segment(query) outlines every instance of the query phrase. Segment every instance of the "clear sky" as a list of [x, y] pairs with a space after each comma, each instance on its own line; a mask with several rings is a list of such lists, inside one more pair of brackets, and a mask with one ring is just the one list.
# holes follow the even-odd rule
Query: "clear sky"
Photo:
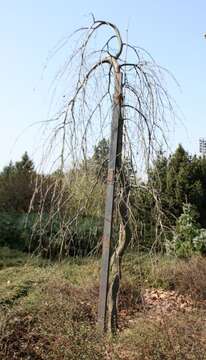
[[180, 142], [192, 153], [198, 152], [198, 138], [206, 135], [206, 41], [203, 36], [206, 31], [206, 0], [128, 0], [124, 1], [110, 0], [99, 1], [89, 0], [0, 0], [0, 44], [1, 48], [0, 61], [0, 169], [12, 159], [16, 161], [26, 149], [34, 159], [40, 134], [33, 127], [25, 130], [32, 123], [43, 120], [47, 114], [50, 94], [48, 89], [52, 78], [60, 65], [53, 59], [48, 71], [43, 71], [49, 52], [60, 39], [82, 25], [88, 24], [90, 11], [94, 13], [96, 18], [109, 20], [117, 24], [123, 33], [129, 28], [129, 41], [143, 47], [150, 52], [158, 63], [171, 71], [179, 82], [181, 91], [169, 84], [169, 90], [181, 109], [184, 126], [178, 126], [171, 140], [173, 147]]

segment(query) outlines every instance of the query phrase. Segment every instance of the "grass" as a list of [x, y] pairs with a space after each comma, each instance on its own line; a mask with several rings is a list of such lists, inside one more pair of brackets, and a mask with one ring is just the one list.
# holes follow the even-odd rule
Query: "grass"
[[[98, 293], [99, 261], [93, 258], [85, 259], [70, 259], [61, 263], [53, 263], [36, 258], [30, 258], [19, 252], [4, 249], [0, 249], [0, 263], [2, 264], [0, 272], [0, 359], [5, 360], [35, 359], [40, 360], [77, 360], [103, 359], [114, 360], [206, 359], [206, 312], [205, 299], [206, 258], [195, 257], [187, 261], [167, 257], [129, 254], [125, 258], [123, 266], [123, 277], [119, 303], [120, 321], [120, 331], [115, 338], [102, 338], [96, 329], [96, 320]], [[151, 317], [149, 312], [145, 311], [141, 302], [145, 288], [159, 288], [165, 290], [173, 290], [186, 296], [190, 296], [197, 301], [193, 311], [187, 314], [183, 311], [177, 312], [172, 317], [165, 313], [159, 318]]]
[[21, 252], [17, 250], [10, 250], [9, 248], [5, 247], [0, 248], [0, 269], [13, 266], [20, 266], [26, 262], [27, 256]]
[[114, 355], [118, 359], [139, 359], [144, 360], [148, 359], [163, 360], [190, 360], [197, 359], [202, 360], [206, 359], [206, 347], [205, 342], [206, 338], [205, 319], [205, 312], [194, 313], [196, 314], [178, 314], [174, 317], [165, 316], [159, 321], [152, 319], [146, 319], [141, 318], [136, 322], [134, 326], [121, 333], [114, 351]]

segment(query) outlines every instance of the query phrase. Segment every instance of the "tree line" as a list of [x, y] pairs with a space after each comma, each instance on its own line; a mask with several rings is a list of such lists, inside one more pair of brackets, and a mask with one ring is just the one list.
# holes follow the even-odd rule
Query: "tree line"
[[[0, 246], [6, 246], [27, 251], [34, 251], [39, 248], [44, 256], [55, 255], [59, 253], [61, 247], [62, 255], [86, 255], [91, 252], [100, 250], [103, 225], [105, 190], [107, 172], [109, 145], [107, 139], [103, 139], [95, 146], [93, 155], [81, 163], [77, 168], [69, 170], [67, 174], [62, 174], [60, 169], [49, 175], [36, 173], [34, 163], [27, 153], [23, 154], [21, 160], [4, 167], [0, 174]], [[130, 161], [125, 162], [125, 172], [131, 185], [130, 191], [131, 223], [132, 237], [130, 246], [145, 251], [153, 249], [166, 251], [168, 242], [172, 243], [174, 239], [174, 233], [179, 231], [181, 220], [187, 204], [191, 214], [186, 217], [192, 226], [201, 229], [206, 229], [206, 158], [189, 154], [180, 144], [175, 152], [167, 156], [162, 151], [157, 155], [156, 159], [149, 169], [146, 180], [137, 179], [137, 174], [132, 174]], [[88, 190], [89, 184], [94, 177], [96, 180], [95, 187], [88, 197]], [[81, 212], [78, 217], [75, 217], [79, 204], [83, 204]], [[54, 208], [53, 215], [50, 216], [51, 203]], [[59, 240], [61, 236], [64, 241], [63, 245]], [[62, 222], [63, 217], [68, 222]], [[64, 181], [69, 178], [69, 183]], [[41, 182], [41, 187], [36, 186]], [[136, 180], [134, 185], [134, 175]]]

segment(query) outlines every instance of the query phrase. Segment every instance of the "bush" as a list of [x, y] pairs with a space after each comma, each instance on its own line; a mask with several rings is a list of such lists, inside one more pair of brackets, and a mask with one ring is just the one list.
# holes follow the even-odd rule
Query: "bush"
[[85, 256], [99, 248], [99, 240], [102, 233], [102, 224], [99, 218], [93, 217], [79, 217], [76, 222], [68, 229], [64, 230], [62, 227], [60, 216], [57, 216], [51, 220], [48, 214], [43, 214], [40, 220], [39, 215], [35, 213], [31, 214], [26, 214], [8, 213], [4, 212], [0, 214], [0, 247], [7, 247], [27, 252], [33, 252], [37, 250], [45, 257], [55, 257], [59, 255], [61, 251], [63, 256]]
[[[79, 217], [70, 227], [63, 224], [62, 225], [61, 218], [58, 216], [52, 220], [45, 214], [40, 223], [38, 218], [33, 234], [26, 234], [31, 236], [31, 248], [33, 251], [38, 248], [43, 256], [52, 258], [70, 256], [86, 256], [92, 252], [98, 251], [99, 239], [102, 232], [102, 226], [99, 219], [94, 217]], [[30, 229], [30, 226], [27, 228]]]
[[[196, 251], [201, 251], [202, 243], [201, 238], [199, 242], [198, 241], [201, 232], [195, 220], [195, 213], [190, 204], [184, 204], [183, 208], [183, 212], [177, 221], [176, 228], [172, 241], [168, 242], [166, 246], [168, 253], [173, 253], [180, 257], [190, 257]], [[198, 246], [199, 243], [199, 248]]]
[[194, 249], [202, 254], [206, 254], [206, 229], [200, 229], [199, 233], [195, 238], [194, 236], [193, 243]]
[[100, 242], [99, 240], [102, 234], [103, 230], [102, 222], [99, 218], [95, 217], [80, 217], [71, 232], [71, 238], [69, 246], [69, 255], [76, 256], [85, 256], [92, 252], [98, 252], [100, 247]]
[[[35, 232], [34, 229], [37, 222], [38, 216], [37, 214], [16, 213], [12, 213], [0, 212], [0, 247], [8, 247], [12, 249], [15, 249], [28, 252], [29, 251], [33, 251], [39, 246], [40, 238], [42, 241], [42, 235], [39, 230]], [[49, 238], [50, 234], [47, 228], [47, 230], [43, 236], [45, 238]], [[46, 217], [43, 217], [43, 223], [46, 224]], [[45, 230], [45, 226], [41, 228]]]
[[18, 214], [14, 213], [11, 214], [3, 212], [4, 213], [0, 213], [0, 246], [2, 247], [6, 247], [6, 246], [14, 249], [23, 250], [25, 249], [25, 245], [24, 240], [21, 236], [21, 233], [23, 233], [23, 229], [22, 216]]

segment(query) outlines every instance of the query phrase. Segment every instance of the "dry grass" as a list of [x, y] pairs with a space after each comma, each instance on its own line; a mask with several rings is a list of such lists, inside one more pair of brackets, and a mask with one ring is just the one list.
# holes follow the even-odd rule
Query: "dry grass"
[[[75, 260], [57, 264], [45, 263], [30, 260], [16, 266], [3, 267], [0, 274], [0, 359], [5, 360], [35, 359], [40, 360], [70, 360], [83, 359], [123, 360], [206, 359], [206, 330], [205, 289], [206, 259], [195, 257], [187, 261], [158, 257], [140, 257], [128, 255], [124, 264], [123, 281], [120, 297], [120, 333], [113, 339], [102, 339], [96, 330], [96, 308], [98, 296], [98, 285], [99, 263], [96, 259]], [[176, 293], [182, 296], [190, 296], [194, 300], [194, 308], [189, 312], [177, 310], [171, 316], [169, 312], [156, 315], [154, 311], [143, 307], [142, 296], [145, 288], [150, 289], [158, 288], [165, 293], [172, 289]]]
[[[92, 276], [89, 276], [92, 265], [92, 261], [88, 266], [83, 262], [81, 267], [77, 264], [62, 264], [41, 268], [26, 266], [17, 274], [17, 279], [18, 285], [16, 285], [9, 268], [4, 276], [4, 279], [8, 278], [7, 282], [8, 288], [1, 300], [2, 315], [1, 316], [1, 335], [0, 356], [1, 360], [22, 359], [93, 359], [102, 359], [104, 348], [98, 337], [95, 326], [96, 322], [96, 305], [98, 293], [98, 288], [95, 283], [94, 287], [89, 286]], [[24, 287], [30, 277], [30, 286], [25, 293], [19, 293], [20, 284]], [[77, 273], [77, 266], [81, 271], [81, 279]], [[70, 268], [70, 281], [66, 280]], [[6, 284], [4, 284], [4, 291], [6, 288]], [[14, 267], [11, 271], [15, 271]]]
[[199, 256], [200, 257], [192, 257], [189, 261], [181, 262], [178, 267], [175, 274], [175, 287], [180, 293], [185, 294], [190, 294], [194, 299], [199, 300], [206, 300], [206, 259]]
[[160, 321], [140, 317], [130, 329], [128, 329], [121, 334], [113, 354], [113, 358], [124, 360], [196, 360], [202, 360], [206, 359], [206, 325], [205, 327], [206, 314], [201, 312], [188, 315], [182, 314], [177, 314], [176, 317], [163, 317]]

